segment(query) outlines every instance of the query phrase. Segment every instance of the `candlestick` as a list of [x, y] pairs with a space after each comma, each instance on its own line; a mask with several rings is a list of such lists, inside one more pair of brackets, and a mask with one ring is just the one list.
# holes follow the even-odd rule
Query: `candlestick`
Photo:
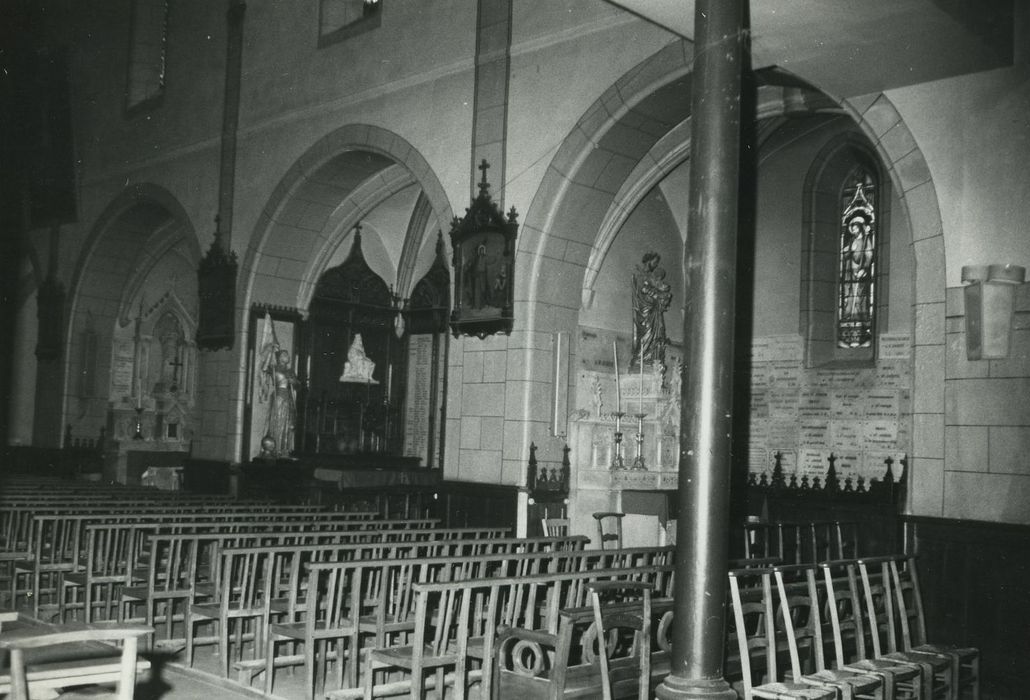
[[635, 436], [636, 446], [636, 455], [632, 465], [632, 469], [637, 470], [646, 470], [645, 459], [643, 455], [643, 442], [644, 438], [643, 429], [643, 420], [646, 415], [645, 413], [638, 413], [634, 414], [637, 420], [637, 431]]
[[624, 460], [622, 454], [622, 444], [623, 434], [621, 430], [621, 419], [625, 414], [620, 411], [614, 413], [616, 425], [615, 426], [615, 431], [613, 435], [614, 443], [614, 453], [610, 467], [612, 471], [625, 469]]
[[616, 392], [616, 413], [621, 415], [621, 385], [619, 375], [619, 367], [617, 351], [617, 342], [613, 340], [613, 354], [615, 374]]
[[644, 361], [643, 352], [641, 348], [641, 353], [639, 358], [640, 366], [640, 379], [639, 386], [640, 386], [639, 393], [640, 391], [639, 398], [640, 398], [638, 410], [643, 411], [644, 395]]

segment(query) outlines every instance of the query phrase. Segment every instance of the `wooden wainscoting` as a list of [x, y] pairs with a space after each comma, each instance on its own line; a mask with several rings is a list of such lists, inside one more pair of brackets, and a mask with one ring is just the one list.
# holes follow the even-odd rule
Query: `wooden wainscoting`
[[908, 549], [919, 554], [918, 565], [929, 639], [977, 647], [981, 650], [980, 675], [985, 698], [1026, 698], [1025, 677], [1027, 661], [1030, 657], [1030, 635], [1026, 632], [1030, 617], [1030, 526], [905, 516]]
[[503, 485], [454, 481], [442, 481], [439, 486], [439, 499], [442, 504], [439, 516], [443, 518], [445, 527], [501, 526], [510, 528], [514, 532], [517, 520], [518, 487]]

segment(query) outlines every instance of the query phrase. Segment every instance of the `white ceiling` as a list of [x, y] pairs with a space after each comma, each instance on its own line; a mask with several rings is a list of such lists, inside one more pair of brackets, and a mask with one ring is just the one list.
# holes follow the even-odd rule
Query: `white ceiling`
[[[777, 64], [839, 99], [997, 67], [1010, 61], [1012, 46], [1012, 0], [908, 0], [750, 0], [753, 62], [755, 69]], [[684, 0], [607, 0], [612, 3], [690, 40], [694, 35], [694, 3]]]

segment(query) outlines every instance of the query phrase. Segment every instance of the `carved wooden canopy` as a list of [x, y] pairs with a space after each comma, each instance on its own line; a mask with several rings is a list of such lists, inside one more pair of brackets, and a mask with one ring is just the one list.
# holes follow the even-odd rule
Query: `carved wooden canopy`
[[362, 252], [360, 225], [355, 229], [355, 236], [348, 256], [339, 266], [326, 270], [316, 284], [311, 304], [312, 316], [335, 318], [352, 324], [378, 326], [392, 326], [396, 313], [393, 294], [386, 282], [370, 268]]
[[450, 287], [450, 272], [446, 261], [442, 231], [438, 235], [434, 260], [429, 270], [415, 286], [405, 308], [408, 331], [412, 333], [425, 333], [445, 331], [451, 304]]

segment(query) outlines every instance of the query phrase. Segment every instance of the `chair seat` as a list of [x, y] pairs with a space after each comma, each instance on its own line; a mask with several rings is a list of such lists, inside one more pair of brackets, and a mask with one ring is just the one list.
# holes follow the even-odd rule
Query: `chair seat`
[[[408, 619], [400, 620], [394, 615], [386, 615], [383, 624], [383, 630], [388, 632], [409, 631], [414, 629], [414, 621]], [[378, 630], [379, 623], [373, 613], [368, 615], [363, 615], [358, 618], [358, 626], [361, 631], [366, 632], [374, 632]]]
[[896, 680], [907, 681], [920, 676], [920, 670], [918, 666], [913, 665], [898, 661], [885, 659], [861, 659], [847, 664], [842, 668], [846, 670], [864, 673], [874, 672], [891, 674]]
[[199, 603], [190, 605], [190, 612], [191, 616], [214, 618], [219, 616], [220, 609], [220, 605], [216, 603]]
[[64, 583], [67, 585], [86, 586], [88, 580], [86, 572], [68, 572], [64, 578]]
[[146, 600], [149, 596], [149, 589], [145, 586], [127, 586], [122, 588], [121, 593], [122, 599], [141, 600], [139, 601]]
[[770, 700], [836, 700], [837, 694], [835, 689], [794, 683], [776, 682], [753, 687], [753, 696]]
[[824, 669], [824, 670], [809, 674], [804, 677], [804, 681], [819, 684], [848, 685], [853, 692], [862, 694], [871, 692], [882, 685], [882, 681], [878, 678], [871, 675], [839, 670]]
[[910, 650], [905, 652], [894, 652], [883, 655], [888, 659], [902, 661], [910, 663], [927, 664], [936, 672], [947, 670], [950, 666], [950, 662], [948, 658], [941, 654], [919, 651]]
[[[401, 668], [411, 669], [413, 665], [414, 653], [414, 646], [401, 646], [370, 650], [373, 660]], [[457, 651], [448, 649], [444, 654], [437, 656], [432, 655], [432, 646], [426, 645], [422, 651], [422, 667], [426, 669], [456, 663], [458, 659]]]
[[924, 652], [934, 654], [943, 654], [956, 656], [961, 660], [970, 660], [979, 656], [979, 649], [970, 647], [959, 647], [955, 645], [945, 644], [922, 644], [917, 646], [913, 647], [912, 651]]
[[[319, 638], [327, 638], [344, 637], [352, 634], [356, 631], [353, 623], [345, 619], [332, 628], [328, 628], [324, 620], [316, 622], [314, 628], [314, 637]], [[300, 622], [276, 623], [269, 625], [269, 634], [287, 637], [293, 639], [305, 639], [307, 632], [307, 623], [301, 620]]]

